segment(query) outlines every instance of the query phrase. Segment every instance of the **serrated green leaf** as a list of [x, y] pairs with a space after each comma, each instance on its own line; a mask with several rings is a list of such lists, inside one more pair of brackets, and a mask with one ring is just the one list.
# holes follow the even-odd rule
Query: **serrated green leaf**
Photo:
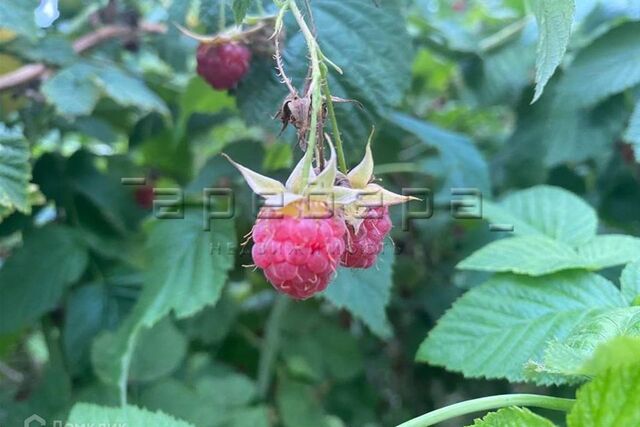
[[427, 146], [436, 148], [439, 152], [441, 161], [447, 172], [447, 177], [443, 187], [447, 193], [447, 197], [451, 197], [448, 192], [455, 188], [476, 188], [486, 195], [490, 195], [490, 181], [487, 163], [480, 152], [471, 140], [466, 136], [449, 131], [401, 113], [391, 113], [388, 118], [396, 125], [419, 138]]
[[629, 367], [624, 367], [612, 369], [581, 388], [577, 393], [576, 402], [567, 418], [568, 427], [608, 427], [635, 426], [640, 424], [640, 364]]
[[556, 425], [550, 421], [536, 414], [525, 408], [513, 407], [501, 409], [495, 412], [490, 413], [481, 419], [476, 419], [472, 427], [551, 427]]
[[[604, 347], [617, 338], [640, 338], [640, 307], [627, 307], [610, 310], [585, 319], [575, 327], [573, 331], [563, 340], [552, 340], [545, 350], [542, 362], [530, 362], [527, 367], [532, 374], [531, 378], [538, 381], [549, 375], [553, 376], [553, 383], [576, 383], [596, 375], [610, 367], [629, 362], [628, 357], [622, 352], [620, 357], [613, 355], [607, 360], [602, 359], [602, 351], [611, 354], [612, 347]], [[637, 355], [631, 362], [640, 362], [640, 355]]]
[[537, 278], [507, 274], [496, 275], [487, 282], [473, 289], [460, 298], [440, 320], [420, 347], [417, 356], [418, 360], [459, 372], [469, 377], [505, 378], [511, 381], [526, 381], [524, 366], [528, 360], [541, 358], [545, 343], [552, 339], [564, 339], [574, 327], [584, 319], [608, 309], [626, 306], [625, 301], [617, 288], [604, 278], [595, 274], [583, 272], [566, 272]]
[[473, 270], [495, 272], [510, 272], [535, 276], [539, 276], [551, 273], [574, 268], [580, 268], [581, 262], [576, 251], [566, 244], [545, 237], [533, 236], [519, 236], [508, 238], [495, 241], [485, 246], [458, 264], [457, 268], [467, 270]]
[[568, 46], [575, 10], [575, 0], [534, 0], [531, 5], [538, 24], [539, 32], [539, 39], [536, 64], [536, 85], [533, 103], [542, 95], [544, 88], [560, 64]]
[[[549, 186], [538, 186], [517, 192], [503, 199], [498, 205], [532, 228], [523, 229], [514, 229], [515, 233], [527, 235], [534, 234], [533, 228], [546, 236], [558, 241], [566, 243], [572, 246], [577, 246], [589, 242], [596, 234], [598, 220], [595, 210], [583, 200], [574, 194], [562, 188]], [[495, 220], [491, 216], [491, 211], [485, 211], [485, 215], [488, 219]]]
[[235, 20], [237, 24], [241, 24], [245, 17], [251, 5], [254, 0], [233, 0], [232, 7], [233, 12]]
[[193, 425], [183, 421], [174, 418], [161, 412], [152, 412], [129, 405], [115, 408], [101, 406], [85, 403], [77, 403], [72, 409], [67, 421], [67, 423], [74, 425], [90, 425], [94, 424], [115, 425], [140, 426], [169, 427], [193, 427]]
[[50, 225], [40, 229], [33, 230], [25, 236], [24, 245], [8, 258], [0, 270], [0, 335], [15, 331], [38, 319], [42, 315], [56, 307], [66, 288], [78, 280], [84, 271], [88, 261], [88, 254], [86, 248], [72, 229], [59, 225]]
[[389, 338], [392, 332], [385, 310], [390, 300], [391, 290], [393, 283], [392, 277], [394, 258], [394, 249], [392, 245], [386, 244], [379, 258], [377, 264], [369, 269], [354, 269], [340, 268], [334, 281], [322, 295], [338, 307], [346, 309], [366, 324], [372, 332], [383, 338]]
[[487, 245], [459, 263], [457, 267], [461, 269], [496, 272], [510, 272], [535, 276], [539, 276], [564, 270], [575, 269], [600, 270], [606, 268], [631, 262], [640, 258], [640, 239], [631, 236], [617, 235], [605, 235], [597, 236], [586, 244], [574, 249], [568, 245], [548, 238], [532, 235], [525, 235], [495, 241]]
[[620, 280], [622, 293], [629, 303], [630, 304], [635, 303], [640, 293], [640, 261], [628, 264], [623, 271]]
[[587, 268], [595, 270], [629, 263], [640, 259], [640, 238], [623, 235], [599, 235], [586, 244], [577, 248], [578, 255], [583, 265]]
[[[29, 213], [31, 209], [29, 201], [29, 182], [31, 178], [31, 166], [29, 160], [30, 155], [29, 146], [20, 131], [8, 129], [0, 122], [0, 207], [5, 209], [7, 214], [15, 209], [24, 213]], [[1, 219], [5, 215], [0, 215]]]
[[[559, 103], [569, 103], [579, 106], [587, 106], [592, 105], [612, 95], [634, 86], [640, 82], [640, 45], [636, 42], [640, 36], [640, 22], [630, 22], [614, 28], [594, 41], [591, 45], [580, 51], [560, 81], [557, 96]], [[585, 82], [590, 82], [586, 87]]]
[[210, 232], [205, 231], [202, 211], [195, 209], [185, 211], [184, 218], [159, 220], [152, 225], [146, 247], [146, 252], [150, 263], [145, 281], [146, 286], [132, 314], [116, 332], [103, 335], [96, 341], [92, 354], [94, 365], [100, 378], [109, 383], [119, 385], [122, 393], [127, 378], [130, 360], [136, 338], [141, 331], [152, 326], [172, 311], [178, 319], [191, 316], [207, 306], [216, 304], [227, 279], [227, 273], [233, 266], [236, 241], [234, 222], [230, 220], [212, 220]]

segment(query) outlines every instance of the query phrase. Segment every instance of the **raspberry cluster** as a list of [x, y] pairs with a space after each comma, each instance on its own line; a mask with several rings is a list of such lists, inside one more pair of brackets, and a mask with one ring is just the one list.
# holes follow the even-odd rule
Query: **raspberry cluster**
[[387, 207], [371, 208], [357, 232], [345, 223], [344, 218], [337, 212], [328, 217], [316, 218], [283, 215], [275, 210], [265, 208], [261, 212], [252, 230], [253, 241], [252, 256], [255, 265], [263, 270], [268, 281], [278, 290], [296, 299], [305, 299], [327, 288], [339, 264], [351, 268], [369, 268], [373, 266], [383, 247], [383, 241], [392, 226]]
[[251, 51], [243, 44], [235, 42], [228, 42], [224, 43], [202, 43], [198, 46], [196, 58], [197, 60], [197, 72], [204, 79], [214, 88], [218, 90], [225, 90], [234, 88], [249, 70], [251, 58]]

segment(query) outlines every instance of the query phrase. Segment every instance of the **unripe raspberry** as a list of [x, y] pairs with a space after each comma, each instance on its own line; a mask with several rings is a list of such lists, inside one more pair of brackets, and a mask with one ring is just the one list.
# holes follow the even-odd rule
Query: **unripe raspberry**
[[341, 259], [341, 265], [351, 268], [371, 268], [375, 263], [378, 256], [383, 250], [384, 240], [392, 227], [392, 223], [388, 213], [388, 207], [378, 207], [369, 209], [357, 232], [350, 225], [346, 239], [346, 249]]
[[296, 299], [305, 299], [324, 290], [332, 279], [345, 248], [344, 239], [346, 227], [343, 219], [336, 214], [328, 218], [315, 218], [291, 216], [276, 216], [276, 211], [266, 208], [261, 210], [252, 232], [254, 243], [252, 254], [255, 265], [263, 270], [268, 281], [278, 290]]
[[251, 57], [251, 52], [245, 45], [235, 42], [229, 42], [227, 43], [202, 43], [198, 46], [197, 53], [197, 72], [202, 77], [214, 88], [218, 90], [224, 90], [234, 88], [241, 79], [245, 76], [249, 69]]

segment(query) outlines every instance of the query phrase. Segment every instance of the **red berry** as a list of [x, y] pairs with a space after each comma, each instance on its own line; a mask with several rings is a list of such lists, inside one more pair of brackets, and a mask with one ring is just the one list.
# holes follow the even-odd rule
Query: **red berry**
[[152, 208], [154, 199], [154, 192], [153, 187], [149, 185], [145, 185], [136, 189], [134, 194], [135, 198], [137, 204], [144, 209], [148, 210]]
[[344, 238], [346, 231], [344, 221], [338, 214], [327, 218], [315, 218], [292, 216], [287, 215], [276, 217], [273, 210], [265, 208], [261, 212], [252, 232], [254, 243], [252, 254], [255, 265], [263, 270], [268, 281], [278, 290], [296, 299], [305, 299], [324, 290], [332, 279], [344, 250]]
[[224, 90], [234, 88], [241, 79], [245, 76], [249, 69], [251, 57], [251, 52], [245, 45], [235, 42], [214, 44], [208, 43], [202, 43], [198, 46], [197, 53], [197, 72], [201, 76], [214, 88], [218, 90]]
[[369, 268], [374, 265], [377, 259], [378, 255], [382, 252], [385, 238], [388, 234], [392, 226], [387, 207], [378, 207], [369, 209], [357, 232], [350, 225], [348, 234], [346, 238], [346, 249], [343, 254], [341, 260], [341, 265], [351, 268]]

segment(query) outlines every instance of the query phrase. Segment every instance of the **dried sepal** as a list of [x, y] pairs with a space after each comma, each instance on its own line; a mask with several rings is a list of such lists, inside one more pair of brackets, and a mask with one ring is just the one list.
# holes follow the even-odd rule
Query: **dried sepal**
[[225, 154], [222, 154], [243, 176], [245, 180], [254, 193], [266, 198], [276, 195], [284, 194], [288, 192], [284, 185], [278, 181], [253, 171], [250, 169], [237, 163]]

